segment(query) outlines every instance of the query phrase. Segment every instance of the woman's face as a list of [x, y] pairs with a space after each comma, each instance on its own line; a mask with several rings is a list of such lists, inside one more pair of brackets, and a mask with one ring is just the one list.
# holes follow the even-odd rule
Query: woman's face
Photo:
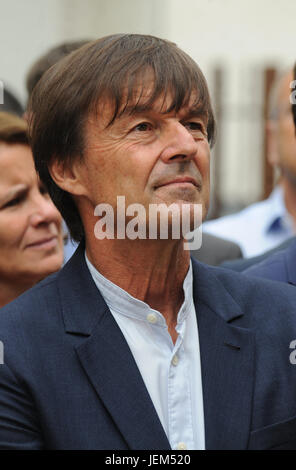
[[29, 146], [21, 144], [7, 144], [0, 141], [0, 280], [10, 281], [22, 284], [33, 284], [61, 267], [63, 260], [63, 235], [61, 225], [61, 216], [38, 178], [35, 170], [31, 151]]

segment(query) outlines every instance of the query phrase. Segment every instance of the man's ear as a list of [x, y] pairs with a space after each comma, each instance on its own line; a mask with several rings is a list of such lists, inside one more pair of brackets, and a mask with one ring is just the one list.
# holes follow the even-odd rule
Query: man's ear
[[49, 167], [49, 171], [52, 178], [59, 187], [73, 195], [80, 196], [84, 196], [88, 194], [86, 181], [84, 169], [83, 165], [78, 159], [71, 163], [71, 164], [59, 161], [54, 158]]

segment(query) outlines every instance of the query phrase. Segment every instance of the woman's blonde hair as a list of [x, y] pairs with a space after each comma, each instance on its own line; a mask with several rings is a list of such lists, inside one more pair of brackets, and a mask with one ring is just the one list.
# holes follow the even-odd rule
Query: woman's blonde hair
[[5, 112], [0, 112], [0, 142], [4, 142], [10, 144], [21, 143], [29, 145], [28, 134], [28, 129], [27, 122], [23, 119], [11, 113]]

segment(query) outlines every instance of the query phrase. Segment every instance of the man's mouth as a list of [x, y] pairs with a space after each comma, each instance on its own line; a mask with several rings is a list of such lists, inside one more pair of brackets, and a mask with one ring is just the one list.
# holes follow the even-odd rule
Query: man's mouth
[[184, 187], [189, 186], [194, 186], [199, 190], [201, 189], [201, 185], [197, 181], [195, 178], [188, 176], [183, 176], [181, 177], [176, 177], [172, 179], [161, 182], [155, 186], [155, 188], [159, 188], [165, 186], [173, 185], [177, 185], [181, 187], [184, 186]]

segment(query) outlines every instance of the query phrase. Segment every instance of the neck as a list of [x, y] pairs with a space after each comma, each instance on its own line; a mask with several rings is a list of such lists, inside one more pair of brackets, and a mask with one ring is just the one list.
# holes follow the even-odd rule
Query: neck
[[101, 274], [136, 298], [145, 302], [152, 308], [161, 312], [165, 318], [170, 332], [174, 332], [178, 312], [184, 300], [183, 283], [189, 267], [190, 253], [184, 250], [182, 240], [109, 240], [105, 239], [100, 241], [95, 240], [86, 240], [86, 252], [90, 261]]
[[283, 176], [281, 180], [282, 188], [283, 186], [284, 196], [284, 201], [288, 212], [292, 218], [296, 229], [296, 185], [288, 178]]

